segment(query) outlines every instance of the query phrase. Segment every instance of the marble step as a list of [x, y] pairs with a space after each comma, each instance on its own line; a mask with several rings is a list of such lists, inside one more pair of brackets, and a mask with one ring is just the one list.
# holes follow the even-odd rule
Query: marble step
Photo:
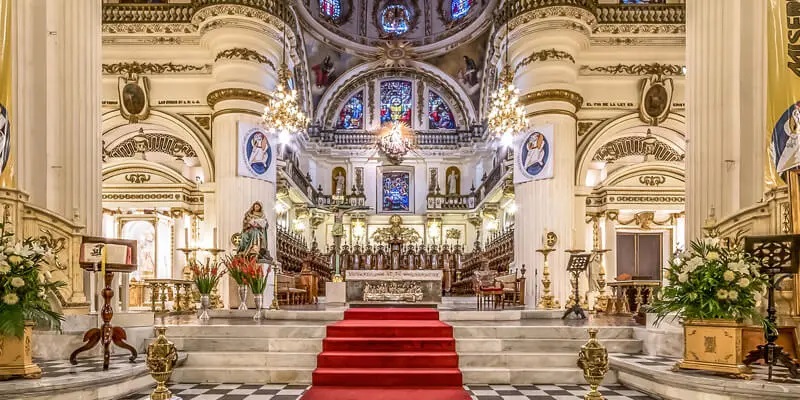
[[181, 367], [174, 370], [171, 382], [184, 383], [219, 383], [266, 384], [270, 383], [297, 384], [310, 384], [314, 368], [288, 367], [284, 368], [246, 367], [222, 367], [210, 365], [206, 367]]
[[[572, 352], [577, 353], [586, 340], [582, 339], [462, 339], [458, 338], [456, 342], [456, 349], [459, 354], [474, 352], [508, 352], [551, 353], [563, 353]], [[615, 353], [638, 354], [642, 352], [643, 346], [642, 341], [634, 339], [607, 339], [600, 342], [607, 348], [609, 353]]]
[[166, 336], [171, 340], [178, 337], [217, 337], [227, 337], [239, 339], [256, 338], [324, 338], [326, 333], [326, 323], [309, 323], [305, 321], [263, 321], [261, 325], [183, 325], [171, 326], [167, 328]]
[[256, 368], [312, 368], [316, 367], [317, 353], [307, 352], [300, 353], [292, 352], [226, 352], [217, 351], [213, 352], [189, 352], [186, 362], [183, 366], [197, 368], [214, 367], [245, 368], [249, 367]]
[[322, 338], [249, 338], [245, 340], [237, 340], [237, 338], [227, 337], [169, 337], [178, 350], [189, 352], [289, 352], [312, 353], [316, 354], [322, 351]]
[[510, 352], [498, 352], [494, 353], [488, 352], [463, 352], [458, 354], [459, 360], [459, 366], [462, 368], [509, 368], [513, 369], [518, 368], [575, 368], [577, 362], [578, 356], [577, 352], [573, 353], [532, 353]]
[[[588, 340], [588, 329], [583, 327], [554, 326], [496, 326], [457, 324], [454, 327], [454, 336], [456, 339], [467, 338], [488, 338], [511, 339], [583, 339]], [[599, 329], [598, 335], [598, 339], [629, 339], [633, 337], [633, 328], [629, 327], [604, 327]]]
[[[582, 370], [576, 367], [570, 368], [498, 368], [494, 367], [484, 368], [465, 368], [461, 368], [464, 384], [502, 384], [523, 385], [552, 384], [556, 383], [561, 384], [586, 384]], [[617, 382], [617, 374], [613, 371], [609, 371], [602, 384], [613, 384]]]

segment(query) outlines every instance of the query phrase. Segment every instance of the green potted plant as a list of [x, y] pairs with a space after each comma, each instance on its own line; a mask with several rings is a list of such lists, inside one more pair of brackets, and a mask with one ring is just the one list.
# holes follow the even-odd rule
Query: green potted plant
[[721, 246], [720, 239], [713, 237], [692, 241], [689, 251], [677, 253], [670, 261], [664, 273], [669, 284], [662, 289], [651, 304], [650, 311], [657, 314], [656, 323], [671, 315], [681, 319], [684, 327], [684, 358], [677, 366], [687, 369], [697, 369], [723, 373], [742, 374], [750, 373], [750, 369], [743, 365], [742, 330], [747, 322], [760, 323], [764, 321], [758, 309], [767, 283], [767, 277], [760, 273], [760, 266], [738, 246]]
[[33, 363], [31, 351], [32, 329], [36, 324], [47, 325], [59, 329], [64, 316], [52, 309], [47, 299], [47, 294], [65, 285], [63, 282], [53, 282], [47, 269], [49, 252], [34, 239], [28, 238], [21, 241], [15, 240], [14, 235], [8, 228], [7, 222], [0, 223], [0, 344], [0, 379], [18, 376], [29, 378], [37, 378], [41, 376], [41, 369]]

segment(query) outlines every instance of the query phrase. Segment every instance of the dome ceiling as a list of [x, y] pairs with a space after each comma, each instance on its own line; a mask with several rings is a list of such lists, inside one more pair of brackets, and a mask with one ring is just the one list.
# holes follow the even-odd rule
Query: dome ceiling
[[423, 57], [444, 53], [456, 43], [462, 42], [480, 33], [489, 26], [495, 0], [303, 0], [299, 11], [300, 17], [310, 34], [338, 48], [363, 57], [373, 57], [387, 40], [398, 40], [413, 46], [418, 54]]

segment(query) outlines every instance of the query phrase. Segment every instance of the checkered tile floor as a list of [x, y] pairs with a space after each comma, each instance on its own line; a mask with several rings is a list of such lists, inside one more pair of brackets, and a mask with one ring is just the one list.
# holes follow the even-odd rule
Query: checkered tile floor
[[[178, 396], [185, 400], [298, 400], [308, 387], [304, 385], [276, 385], [200, 384], [178, 384], [169, 386], [174, 395]], [[516, 386], [504, 385], [470, 385], [465, 387], [475, 400], [583, 400], [583, 396], [588, 392], [589, 387], [585, 385], [520, 385]], [[638, 392], [619, 386], [610, 385], [601, 387], [600, 391], [607, 400], [652, 400], [652, 398]], [[149, 399], [147, 392], [126, 397], [120, 400], [145, 400]]]
[[[634, 364], [643, 368], [656, 370], [664, 372], [673, 372], [679, 374], [714, 376], [716, 375], [702, 371], [684, 370], [672, 371], [672, 369], [680, 359], [674, 358], [636, 354], [612, 354], [613, 358], [620, 361]], [[780, 383], [787, 383], [800, 384], [800, 379], [794, 379], [789, 376], [787, 368], [776, 366], [773, 370], [773, 382]], [[752, 381], [762, 380], [766, 382], [768, 374], [768, 370], [766, 366], [755, 364], [751, 365], [753, 371]]]
[[[48, 361], [34, 360], [39, 365], [43, 372], [43, 379], [46, 380], [50, 378], [57, 378], [70, 375], [80, 374], [85, 376], [86, 373], [103, 373], [103, 362], [102, 358], [94, 358], [84, 359], [78, 358], [78, 364], [74, 366], [70, 364], [68, 360]], [[140, 355], [132, 364], [128, 361], [129, 354], [117, 354], [110, 357], [109, 371], [124, 371], [129, 370], [135, 367], [144, 365], [144, 357]]]

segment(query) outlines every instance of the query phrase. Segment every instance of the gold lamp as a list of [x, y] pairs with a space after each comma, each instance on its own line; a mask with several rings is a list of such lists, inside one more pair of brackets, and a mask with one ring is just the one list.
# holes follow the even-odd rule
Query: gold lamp
[[299, 105], [297, 91], [291, 88], [290, 82], [291, 78], [291, 73], [286, 63], [286, 25], [284, 22], [283, 29], [283, 55], [282, 63], [278, 72], [278, 83], [275, 89], [271, 94], [269, 103], [264, 109], [264, 113], [262, 117], [264, 125], [274, 134], [298, 134], [305, 130], [309, 122], [309, 120]]

